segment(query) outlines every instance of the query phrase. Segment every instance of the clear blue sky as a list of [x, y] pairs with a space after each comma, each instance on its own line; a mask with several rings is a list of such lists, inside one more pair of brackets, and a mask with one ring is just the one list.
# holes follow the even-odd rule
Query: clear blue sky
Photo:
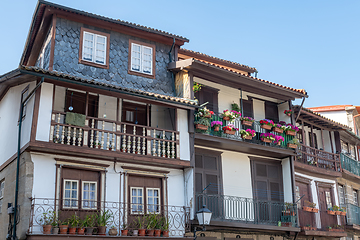
[[[110, 0], [95, 1], [91, 0], [53, 0], [55, 3], [105, 16], [124, 20], [159, 29], [186, 37], [191, 41], [183, 47], [210, 55], [248, 65], [258, 69], [260, 78], [295, 88], [305, 88], [310, 96], [305, 102], [306, 107], [325, 105], [346, 104], [360, 105], [360, 99], [357, 98], [360, 86], [360, 79], [358, 74], [360, 50], [360, 33], [359, 29], [360, 17], [360, 1], [356, 0], [341, 1], [333, 0], [271, 1], [267, 0], [199, 1], [190, 0], [176, 1], [160, 1], [138, 0], [134, 1]], [[0, 66], [0, 75], [17, 68], [24, 46], [32, 17], [37, 1], [33, 0], [16, 0], [12, 1], [2, 0], [0, 4], [0, 49], [2, 57], [2, 62]]]

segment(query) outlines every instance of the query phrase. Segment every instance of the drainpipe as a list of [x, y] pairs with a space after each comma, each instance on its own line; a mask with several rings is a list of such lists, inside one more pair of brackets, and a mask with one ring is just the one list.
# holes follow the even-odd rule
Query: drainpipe
[[[173, 38], [173, 43], [170, 50], [168, 54], [169, 54], [169, 63], [173, 62], [171, 55], [171, 53], [174, 47], [175, 43], [175, 38]], [[176, 96], [175, 89], [174, 74], [175, 73], [171, 72], [172, 81], [172, 85], [174, 96]], [[175, 59], [174, 60], [175, 62]]]
[[20, 115], [18, 133], [17, 153], [17, 159], [16, 178], [15, 197], [14, 219], [13, 228], [13, 234], [12, 239], [18, 239], [16, 235], [17, 216], [18, 202], [19, 172], [20, 157], [21, 145], [21, 136], [22, 120], [24, 104], [34, 95], [36, 91], [41, 85], [44, 81], [44, 77], [42, 77], [41, 80], [26, 98], [21, 102], [20, 111]]

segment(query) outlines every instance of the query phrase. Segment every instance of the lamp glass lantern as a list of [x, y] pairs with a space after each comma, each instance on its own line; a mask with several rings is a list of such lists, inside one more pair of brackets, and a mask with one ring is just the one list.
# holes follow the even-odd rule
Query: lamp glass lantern
[[197, 218], [200, 226], [202, 226], [209, 225], [210, 223], [211, 218], [212, 214], [212, 213], [207, 207], [206, 209], [206, 205], [203, 205], [203, 208], [196, 212]]

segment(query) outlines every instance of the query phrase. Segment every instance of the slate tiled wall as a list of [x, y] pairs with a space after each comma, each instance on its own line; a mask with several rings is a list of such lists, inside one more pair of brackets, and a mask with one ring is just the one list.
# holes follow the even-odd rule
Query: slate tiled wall
[[[171, 47], [166, 45], [130, 36], [120, 33], [97, 28], [92, 26], [63, 19], [57, 18], [56, 25], [55, 50], [54, 53], [54, 63], [53, 70], [62, 72], [84, 78], [93, 79], [102, 82], [129, 88], [136, 89], [173, 96], [173, 88], [171, 74], [167, 69], [167, 65], [169, 61], [168, 53]], [[80, 31], [81, 27], [92, 29], [110, 34], [110, 38], [109, 69], [98, 68], [78, 63], [79, 55], [79, 51]], [[156, 45], [156, 78], [154, 79], [138, 76], [128, 74], [128, 65], [129, 39], [132, 39]]]

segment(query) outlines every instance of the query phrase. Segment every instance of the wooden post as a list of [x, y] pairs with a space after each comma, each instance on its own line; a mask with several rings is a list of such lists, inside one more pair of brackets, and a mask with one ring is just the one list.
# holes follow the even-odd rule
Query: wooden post
[[323, 129], [321, 129], [321, 134], [322, 146], [323, 150], [325, 150], [324, 141], [323, 133]]
[[314, 147], [314, 138], [313, 129], [313, 125], [311, 125], [311, 147], [315, 148]]
[[332, 138], [331, 131], [329, 131], [330, 142], [331, 144], [331, 149], [332, 153], [334, 153], [333, 142]]
[[305, 121], [301, 120], [302, 130], [301, 132], [302, 136], [302, 142], [305, 146], [306, 144], [305, 140], [304, 127], [304, 122]]

